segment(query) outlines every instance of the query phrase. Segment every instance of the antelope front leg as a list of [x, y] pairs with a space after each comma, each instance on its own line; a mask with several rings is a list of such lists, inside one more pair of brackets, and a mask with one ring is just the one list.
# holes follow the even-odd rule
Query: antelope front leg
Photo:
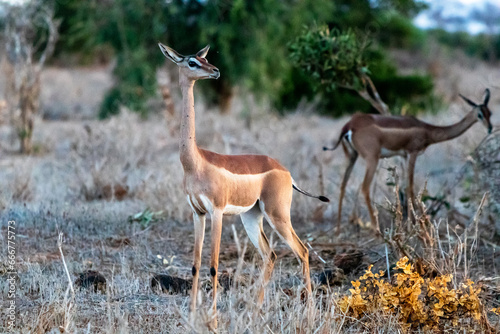
[[194, 260], [192, 269], [193, 279], [191, 294], [191, 321], [193, 321], [196, 313], [197, 300], [198, 296], [198, 288], [199, 272], [201, 264], [202, 247], [203, 245], [205, 229], [205, 215], [198, 215], [197, 213], [193, 213], [194, 229], [195, 239], [193, 255], [194, 255]]
[[215, 209], [211, 216], [211, 262], [210, 275], [212, 276], [213, 298], [213, 302], [212, 306], [213, 312], [213, 318], [212, 325], [214, 329], [217, 328], [217, 298], [218, 276], [218, 270], [219, 258], [221, 235], [222, 224], [223, 210]]

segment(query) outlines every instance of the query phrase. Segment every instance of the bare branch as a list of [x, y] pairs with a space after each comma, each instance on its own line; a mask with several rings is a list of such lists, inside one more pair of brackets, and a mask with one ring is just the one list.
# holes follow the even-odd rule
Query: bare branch
[[360, 96], [371, 104], [380, 114], [385, 115], [389, 114], [388, 111], [387, 105], [382, 101], [378, 101], [373, 98], [368, 92], [365, 88], [364, 90], [359, 90], [357, 91]]
[[360, 96], [361, 96], [371, 103], [373, 107], [377, 109], [381, 114], [385, 115], [389, 114], [388, 107], [382, 100], [377, 90], [370, 77], [363, 73], [361, 77], [365, 90], [359, 92]]
[[54, 51], [57, 40], [59, 35], [58, 30], [60, 24], [60, 20], [54, 20], [53, 16], [54, 14], [52, 9], [50, 13], [46, 13], [43, 18], [48, 28], [48, 36], [46, 46], [39, 59], [38, 64], [40, 70], [44, 65], [47, 59], [51, 57]]
[[358, 89], [351, 85], [337, 84], [337, 86], [343, 88], [356, 91], [361, 97], [372, 105], [380, 114], [385, 115], [390, 115], [389, 111], [388, 106], [384, 103], [370, 77], [365, 74], [361, 74], [362, 84], [363, 82], [364, 89]]

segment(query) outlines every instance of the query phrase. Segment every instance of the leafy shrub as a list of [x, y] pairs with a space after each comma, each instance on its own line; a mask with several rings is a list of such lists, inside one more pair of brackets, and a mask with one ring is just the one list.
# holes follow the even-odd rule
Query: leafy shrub
[[483, 316], [483, 307], [479, 297], [480, 287], [475, 286], [473, 281], [467, 279], [458, 289], [450, 288], [450, 283], [453, 275], [443, 275], [432, 278], [423, 278], [409, 262], [408, 258], [404, 257], [397, 262], [396, 267], [398, 271], [391, 282], [385, 280], [383, 271], [373, 274], [371, 265], [357, 281], [351, 282], [353, 287], [350, 291], [350, 295], [342, 297], [339, 302], [340, 309], [349, 316], [359, 319], [371, 314], [378, 313], [389, 316], [395, 316], [405, 329], [443, 330], [452, 326], [454, 327], [468, 323], [472, 326], [478, 325]]
[[148, 111], [146, 106], [147, 98], [153, 96], [156, 91], [156, 84], [155, 69], [147, 59], [148, 55], [144, 50], [140, 49], [118, 55], [117, 60], [117, 65], [113, 72], [117, 80], [117, 84], [107, 92], [104, 99], [99, 112], [99, 118], [105, 118], [109, 116], [119, 114], [120, 106], [124, 105], [131, 109], [139, 113], [142, 117], [146, 116]]
[[[406, 113], [415, 114], [418, 110], [436, 105], [435, 98], [432, 94], [433, 85], [431, 77], [414, 74], [405, 76], [398, 75], [396, 68], [387, 58], [381, 49], [370, 46], [367, 40], [350, 30], [343, 32], [337, 29], [330, 29], [325, 25], [306, 29], [293, 41], [289, 45], [290, 59], [303, 73], [309, 80], [299, 77], [305, 83], [312, 85], [322, 98], [322, 107], [330, 114], [337, 116], [346, 111], [359, 111], [366, 112], [371, 111], [370, 105], [365, 101], [360, 100], [357, 104], [353, 103], [353, 94], [346, 94], [345, 89], [354, 90], [378, 109], [380, 101], [376, 99], [366, 99], [366, 91], [374, 89], [367, 82], [371, 79], [380, 94], [381, 99], [392, 106], [392, 113], [399, 113], [400, 109]], [[344, 88], [337, 93], [337, 88]], [[287, 95], [293, 95], [288, 90]], [[301, 91], [308, 93], [307, 89]]]
[[322, 86], [328, 93], [338, 87], [344, 87], [356, 90], [362, 89], [361, 75], [368, 72], [366, 56], [365, 50], [368, 45], [360, 41], [360, 39], [351, 31], [342, 32], [335, 28], [330, 30], [327, 26], [323, 26], [310, 29], [306, 29], [289, 45], [291, 61], [313, 79], [317, 86]]

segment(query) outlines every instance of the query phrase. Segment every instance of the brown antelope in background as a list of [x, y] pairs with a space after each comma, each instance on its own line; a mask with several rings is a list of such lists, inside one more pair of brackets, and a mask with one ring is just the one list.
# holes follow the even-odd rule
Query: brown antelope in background
[[379, 159], [399, 155], [405, 157], [409, 156], [408, 167], [408, 178], [407, 197], [415, 208], [413, 188], [415, 163], [418, 155], [424, 152], [427, 147], [433, 144], [453, 139], [461, 135], [479, 120], [491, 134], [492, 128], [490, 121], [491, 112], [488, 107], [490, 91], [486, 89], [483, 103], [478, 105], [464, 96], [460, 95], [473, 109], [458, 123], [448, 126], [435, 126], [421, 121], [412, 116], [387, 116], [367, 114], [354, 114], [350, 121], [345, 124], [337, 141], [333, 148], [324, 147], [323, 150], [335, 150], [341, 143], [345, 154], [349, 159], [349, 163], [345, 171], [341, 186], [337, 219], [337, 234], [339, 234], [342, 209], [342, 204], [346, 186], [355, 163], [359, 155], [366, 161], [366, 171], [362, 186], [362, 191], [368, 208], [372, 226], [380, 233], [378, 221], [375, 216], [371, 203], [369, 190]]
[[179, 82], [183, 96], [180, 142], [180, 158], [184, 171], [183, 183], [188, 202], [193, 212], [195, 241], [194, 245], [193, 284], [191, 295], [191, 313], [194, 317], [197, 303], [198, 282], [205, 228], [205, 217], [208, 212], [211, 219], [211, 264], [210, 273], [212, 277], [214, 326], [217, 326], [216, 310], [217, 276], [223, 215], [239, 215], [250, 240], [258, 250], [264, 262], [264, 272], [263, 279], [257, 302], [262, 303], [264, 295], [264, 289], [271, 276], [276, 256], [270, 247], [268, 240], [263, 230], [263, 217], [289, 246], [302, 263], [302, 271], [306, 288], [310, 294], [311, 290], [308, 255], [308, 250], [297, 236], [291, 224], [290, 213], [293, 189], [325, 202], [330, 201], [325, 197], [312, 195], [298, 188], [287, 169], [275, 160], [264, 155], [222, 155], [199, 148], [196, 143], [195, 130], [195, 117], [193, 87], [197, 79], [219, 78], [219, 70], [205, 59], [210, 46], [204, 48], [194, 55], [184, 56], [169, 47], [159, 43], [159, 47], [165, 56], [179, 66]]

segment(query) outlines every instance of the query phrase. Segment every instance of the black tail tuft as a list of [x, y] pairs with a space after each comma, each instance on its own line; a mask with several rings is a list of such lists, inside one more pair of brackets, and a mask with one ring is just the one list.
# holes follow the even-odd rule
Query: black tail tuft
[[324, 196], [319, 196], [318, 199], [323, 202], [330, 202], [329, 198], [328, 198]]
[[327, 197], [323, 196], [316, 196], [309, 193], [299, 188], [292, 179], [292, 187], [297, 191], [307, 196], [318, 199], [323, 202], [330, 202], [330, 201]]

